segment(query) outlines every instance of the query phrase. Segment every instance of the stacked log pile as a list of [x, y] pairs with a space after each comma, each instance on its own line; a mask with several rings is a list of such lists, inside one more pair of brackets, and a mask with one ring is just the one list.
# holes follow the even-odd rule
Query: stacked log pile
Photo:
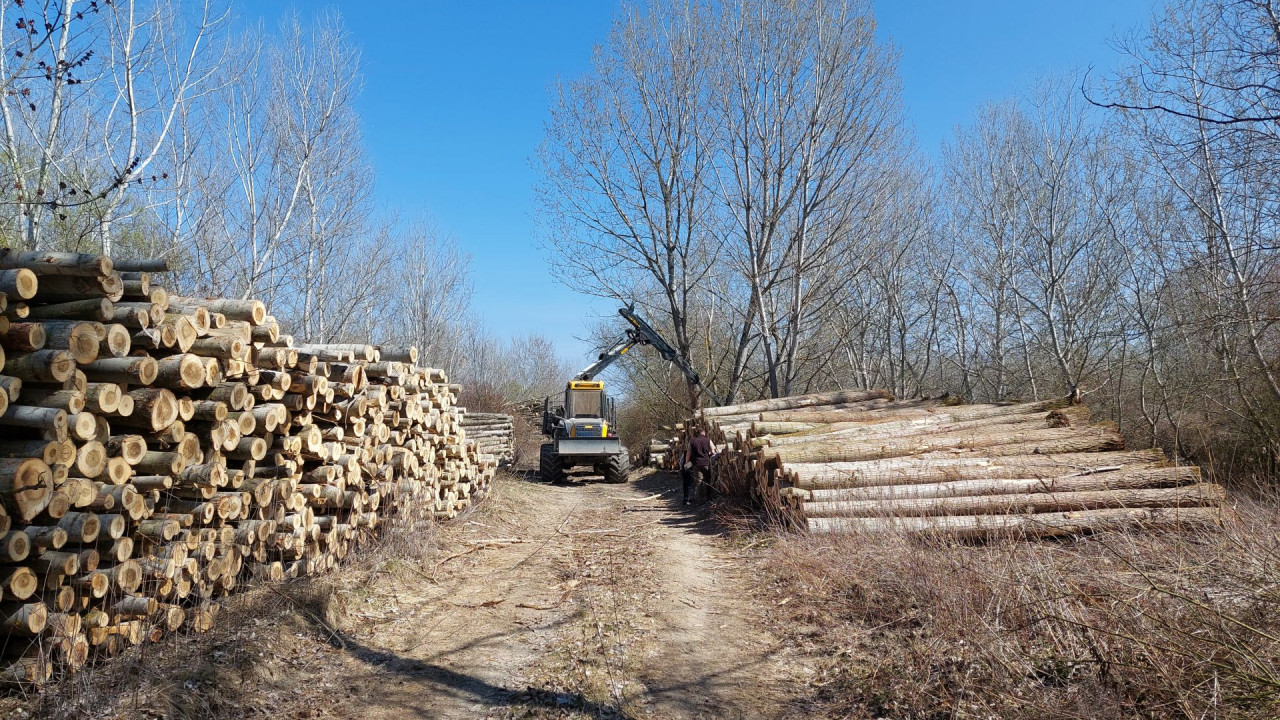
[[702, 410], [690, 425], [702, 425], [723, 452], [717, 461], [717, 482], [723, 492], [750, 496], [780, 518], [811, 531], [886, 531], [933, 532], [963, 538], [1009, 535], [1040, 538], [1132, 527], [1219, 524], [1225, 493], [1219, 485], [1202, 482], [1199, 467], [1174, 465], [1160, 450], [1126, 450], [1121, 435], [1107, 424], [1090, 424], [1087, 408], [1058, 401], [1011, 404], [957, 405], [938, 400], [897, 401], [884, 391], [850, 391], [806, 395]]
[[679, 470], [677, 452], [673, 449], [681, 444], [680, 434], [684, 427], [684, 423], [678, 423], [673, 427], [664, 425], [661, 429], [663, 437], [650, 440], [644, 447], [639, 458], [635, 459], [634, 464], [653, 467], [664, 470]]
[[224, 597], [251, 582], [324, 572], [375, 533], [391, 515], [451, 518], [485, 492], [498, 461], [464, 438], [457, 391], [442, 371], [416, 365], [416, 350], [354, 345], [295, 345], [260, 301], [173, 296], [151, 281], [163, 262], [115, 263], [105, 256], [0, 251], [0, 515], [0, 683], [40, 682], [58, 668], [74, 670], [90, 660], [180, 629], [208, 630]]
[[514, 419], [512, 415], [497, 413], [478, 413], [464, 412], [460, 421], [460, 425], [467, 439], [474, 441], [478, 452], [494, 456], [501, 463], [509, 463], [514, 457]]

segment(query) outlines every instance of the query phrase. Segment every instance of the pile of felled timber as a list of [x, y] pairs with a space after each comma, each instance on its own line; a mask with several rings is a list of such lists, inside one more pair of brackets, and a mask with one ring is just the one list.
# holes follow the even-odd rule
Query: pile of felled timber
[[460, 421], [460, 425], [466, 439], [473, 440], [479, 453], [495, 456], [500, 463], [509, 463], [514, 457], [514, 419], [512, 415], [497, 413], [480, 413], [464, 412]]
[[664, 437], [652, 439], [644, 446], [640, 456], [635, 464], [667, 470], [674, 470], [679, 469], [676, 448], [682, 447], [680, 435], [685, 425], [678, 422], [674, 427], [665, 425], [661, 429]]
[[40, 682], [58, 668], [74, 670], [90, 660], [180, 629], [209, 630], [221, 598], [251, 582], [327, 571], [393, 516], [449, 518], [484, 494], [498, 462], [462, 437], [456, 394], [441, 370], [417, 366], [415, 348], [294, 344], [260, 301], [171, 296], [151, 280], [163, 262], [114, 263], [106, 256], [0, 251], [0, 580], [0, 683]]
[[933, 532], [966, 539], [1000, 535], [1047, 537], [1135, 527], [1218, 524], [1221, 520], [1224, 489], [1202, 481], [1198, 467], [1173, 464], [1159, 449], [1125, 450], [1122, 436], [1110, 425], [1090, 423], [1087, 408], [1062, 401], [1003, 404], [957, 405], [941, 400], [896, 400], [885, 391], [840, 391], [704, 409], [690, 425], [700, 423], [724, 450], [717, 461], [718, 485], [727, 493], [751, 496], [777, 516], [812, 531], [892, 531]]

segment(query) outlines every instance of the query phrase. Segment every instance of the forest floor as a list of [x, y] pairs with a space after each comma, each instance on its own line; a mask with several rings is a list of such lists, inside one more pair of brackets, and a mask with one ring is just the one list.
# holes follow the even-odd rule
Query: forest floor
[[775, 718], [811, 716], [795, 693], [806, 667], [768, 627], [759, 549], [721, 533], [699, 506], [682, 506], [678, 477], [644, 473], [625, 486], [580, 481], [554, 487], [509, 474], [498, 478], [491, 497], [465, 518], [374, 547], [345, 572], [253, 590], [230, 601], [213, 633], [169, 639], [134, 658], [115, 660], [33, 698], [0, 700], [0, 715], [11, 717], [188, 718], [613, 718]]

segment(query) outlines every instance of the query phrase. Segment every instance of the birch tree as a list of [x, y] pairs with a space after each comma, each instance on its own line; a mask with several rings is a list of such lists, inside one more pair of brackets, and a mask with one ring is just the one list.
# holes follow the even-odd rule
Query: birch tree
[[[198, 234], [198, 271], [207, 286], [246, 297], [257, 296], [270, 302], [285, 290], [299, 262], [306, 267], [309, 242], [292, 242], [313, 232], [305, 227], [297, 234], [295, 226], [308, 213], [309, 191], [314, 210], [320, 206], [314, 195], [325, 179], [341, 171], [341, 157], [352, 149], [344, 140], [349, 134], [354, 112], [352, 104], [359, 89], [359, 53], [352, 45], [338, 15], [329, 14], [307, 27], [294, 15], [284, 21], [279, 41], [267, 43], [260, 30], [240, 37], [233, 54], [241, 60], [228, 69], [218, 101], [221, 110], [215, 130], [218, 134], [218, 168], [205, 180], [204, 199], [210, 209]], [[344, 181], [344, 189], [356, 192], [357, 203], [362, 192], [358, 182]], [[342, 189], [330, 188], [337, 198]]]
[[461, 361], [459, 355], [464, 353], [463, 341], [468, 334], [468, 309], [473, 290], [470, 277], [470, 257], [459, 249], [456, 243], [428, 224], [418, 223], [397, 239], [402, 254], [389, 266], [395, 269], [390, 274], [399, 290], [398, 309], [392, 322], [400, 329], [396, 335], [418, 346], [421, 354], [448, 368]]

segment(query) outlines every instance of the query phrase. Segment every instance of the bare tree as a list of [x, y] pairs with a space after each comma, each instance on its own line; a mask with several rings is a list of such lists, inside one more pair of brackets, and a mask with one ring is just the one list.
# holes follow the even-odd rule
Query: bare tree
[[[546, 137], [539, 154], [543, 177], [540, 195], [545, 209], [545, 232], [557, 253], [552, 272], [577, 290], [626, 302], [637, 302], [669, 335], [677, 351], [686, 358], [693, 357], [694, 337], [689, 323], [717, 255], [707, 227], [709, 197], [705, 180], [712, 150], [703, 134], [709, 121], [706, 103], [709, 24], [708, 9], [700, 2], [656, 2], [648, 11], [627, 6], [604, 47], [596, 50], [591, 75], [557, 87]], [[688, 383], [690, 407], [698, 404], [698, 388]]]
[[1220, 403], [1221, 389], [1230, 388], [1227, 419], [1246, 422], [1270, 446], [1272, 458], [1280, 444], [1280, 373], [1273, 360], [1280, 349], [1280, 257], [1275, 239], [1280, 225], [1280, 189], [1275, 170], [1280, 157], [1280, 79], [1280, 19], [1271, 0], [1175, 0], [1141, 33], [1121, 45], [1132, 65], [1100, 91], [1108, 107], [1119, 108], [1156, 173], [1151, 182], [1165, 184], [1174, 191], [1185, 216], [1186, 240], [1167, 244], [1165, 281], [1178, 284], [1178, 300], [1188, 309], [1177, 322], [1185, 325], [1183, 335], [1217, 359], [1217, 371], [1202, 378], [1204, 386], [1215, 389], [1206, 400]]
[[[962, 131], [947, 152], [947, 176], [952, 192], [952, 223], [957, 229], [957, 276], [951, 284], [955, 304], [973, 309], [964, 321], [973, 357], [961, 360], [976, 379], [984, 397], [996, 400], [1024, 393], [1038, 397], [1046, 374], [1060, 393], [1079, 398], [1108, 382], [1111, 354], [1123, 346], [1120, 288], [1125, 246], [1132, 238], [1132, 169], [1123, 152], [1087, 114], [1087, 106], [1061, 87], [1049, 82], [1022, 103], [990, 107], [981, 114], [975, 129]], [[1023, 382], [1014, 386], [1012, 358], [1016, 358]]]
[[[829, 351], [838, 344], [829, 323], [886, 219], [876, 208], [892, 205], [902, 176], [893, 169], [910, 155], [902, 132], [893, 52], [876, 41], [869, 6], [864, 2], [807, 0], [803, 2], [659, 3], [644, 11], [628, 9], [597, 58], [592, 75], [559, 88], [542, 156], [548, 227], [558, 264], [570, 267], [571, 282], [599, 295], [637, 302], [655, 315], [681, 354], [698, 360], [726, 398], [757, 390], [754, 373], [762, 373], [761, 391], [778, 396], [829, 375]], [[665, 380], [654, 378], [653, 389], [664, 393]]]
[[961, 369], [965, 396], [1002, 401], [1016, 393], [1013, 377], [1017, 367], [1019, 325], [1015, 317], [1015, 253], [1021, 232], [1014, 185], [1016, 169], [1009, 127], [1022, 119], [1013, 103], [1004, 103], [982, 109], [971, 128], [958, 129], [955, 140], [944, 147], [942, 171], [950, 202], [952, 237], [958, 246], [953, 276], [949, 280], [955, 348], [954, 363]]
[[[905, 160], [894, 52], [876, 40], [871, 9], [865, 2], [812, 0], [784, 3], [745, 0], [724, 5], [717, 24], [720, 37], [715, 118], [718, 129], [716, 176], [725, 218], [721, 238], [746, 288], [745, 307], [759, 334], [770, 395], [788, 394], [801, 372], [799, 359], [835, 307], [836, 289], [851, 280], [845, 261], [855, 255], [847, 249], [867, 239], [866, 222], [876, 201], [885, 197], [886, 169]], [[744, 327], [738, 339], [740, 367], [752, 334]]]
[[464, 352], [461, 344], [471, 322], [467, 313], [472, 292], [470, 276], [470, 257], [461, 251], [453, 241], [428, 224], [421, 223], [411, 227], [397, 242], [402, 250], [387, 278], [389, 284], [393, 282], [401, 290], [394, 322], [403, 329], [398, 335], [418, 346], [423, 355], [447, 367], [459, 361], [458, 355]]
[[193, 8], [162, 0], [130, 0], [108, 3], [67, 1], [5, 4], [0, 11], [0, 46], [5, 50], [0, 69], [0, 140], [24, 246], [35, 249], [52, 243], [45, 227], [83, 209], [92, 219], [92, 234], [102, 252], [112, 252], [113, 226], [131, 197], [137, 199], [131, 210], [145, 210], [145, 197], [135, 190], [167, 180], [168, 170], [157, 167], [156, 160], [165, 156], [175, 122], [187, 106], [209, 90], [219, 58], [216, 36], [228, 13], [211, 0]]
[[202, 194], [209, 207], [197, 234], [198, 269], [209, 285], [244, 296], [256, 295], [272, 301], [286, 286], [295, 264], [307, 262], [307, 248], [314, 245], [314, 228], [297, 229], [297, 223], [316, 219], [323, 202], [315, 194], [322, 189], [338, 199], [344, 190], [355, 193], [356, 202], [366, 192], [359, 174], [342, 179], [342, 189], [331, 185], [353, 152], [348, 142], [353, 120], [352, 102], [359, 88], [359, 53], [351, 44], [338, 15], [324, 15], [309, 29], [294, 15], [282, 22], [282, 37], [277, 44], [264, 44], [261, 31], [244, 35], [234, 52], [240, 63], [230, 68], [217, 101], [222, 109], [216, 128], [220, 143], [209, 150], [219, 153], [217, 165], [206, 179]]

